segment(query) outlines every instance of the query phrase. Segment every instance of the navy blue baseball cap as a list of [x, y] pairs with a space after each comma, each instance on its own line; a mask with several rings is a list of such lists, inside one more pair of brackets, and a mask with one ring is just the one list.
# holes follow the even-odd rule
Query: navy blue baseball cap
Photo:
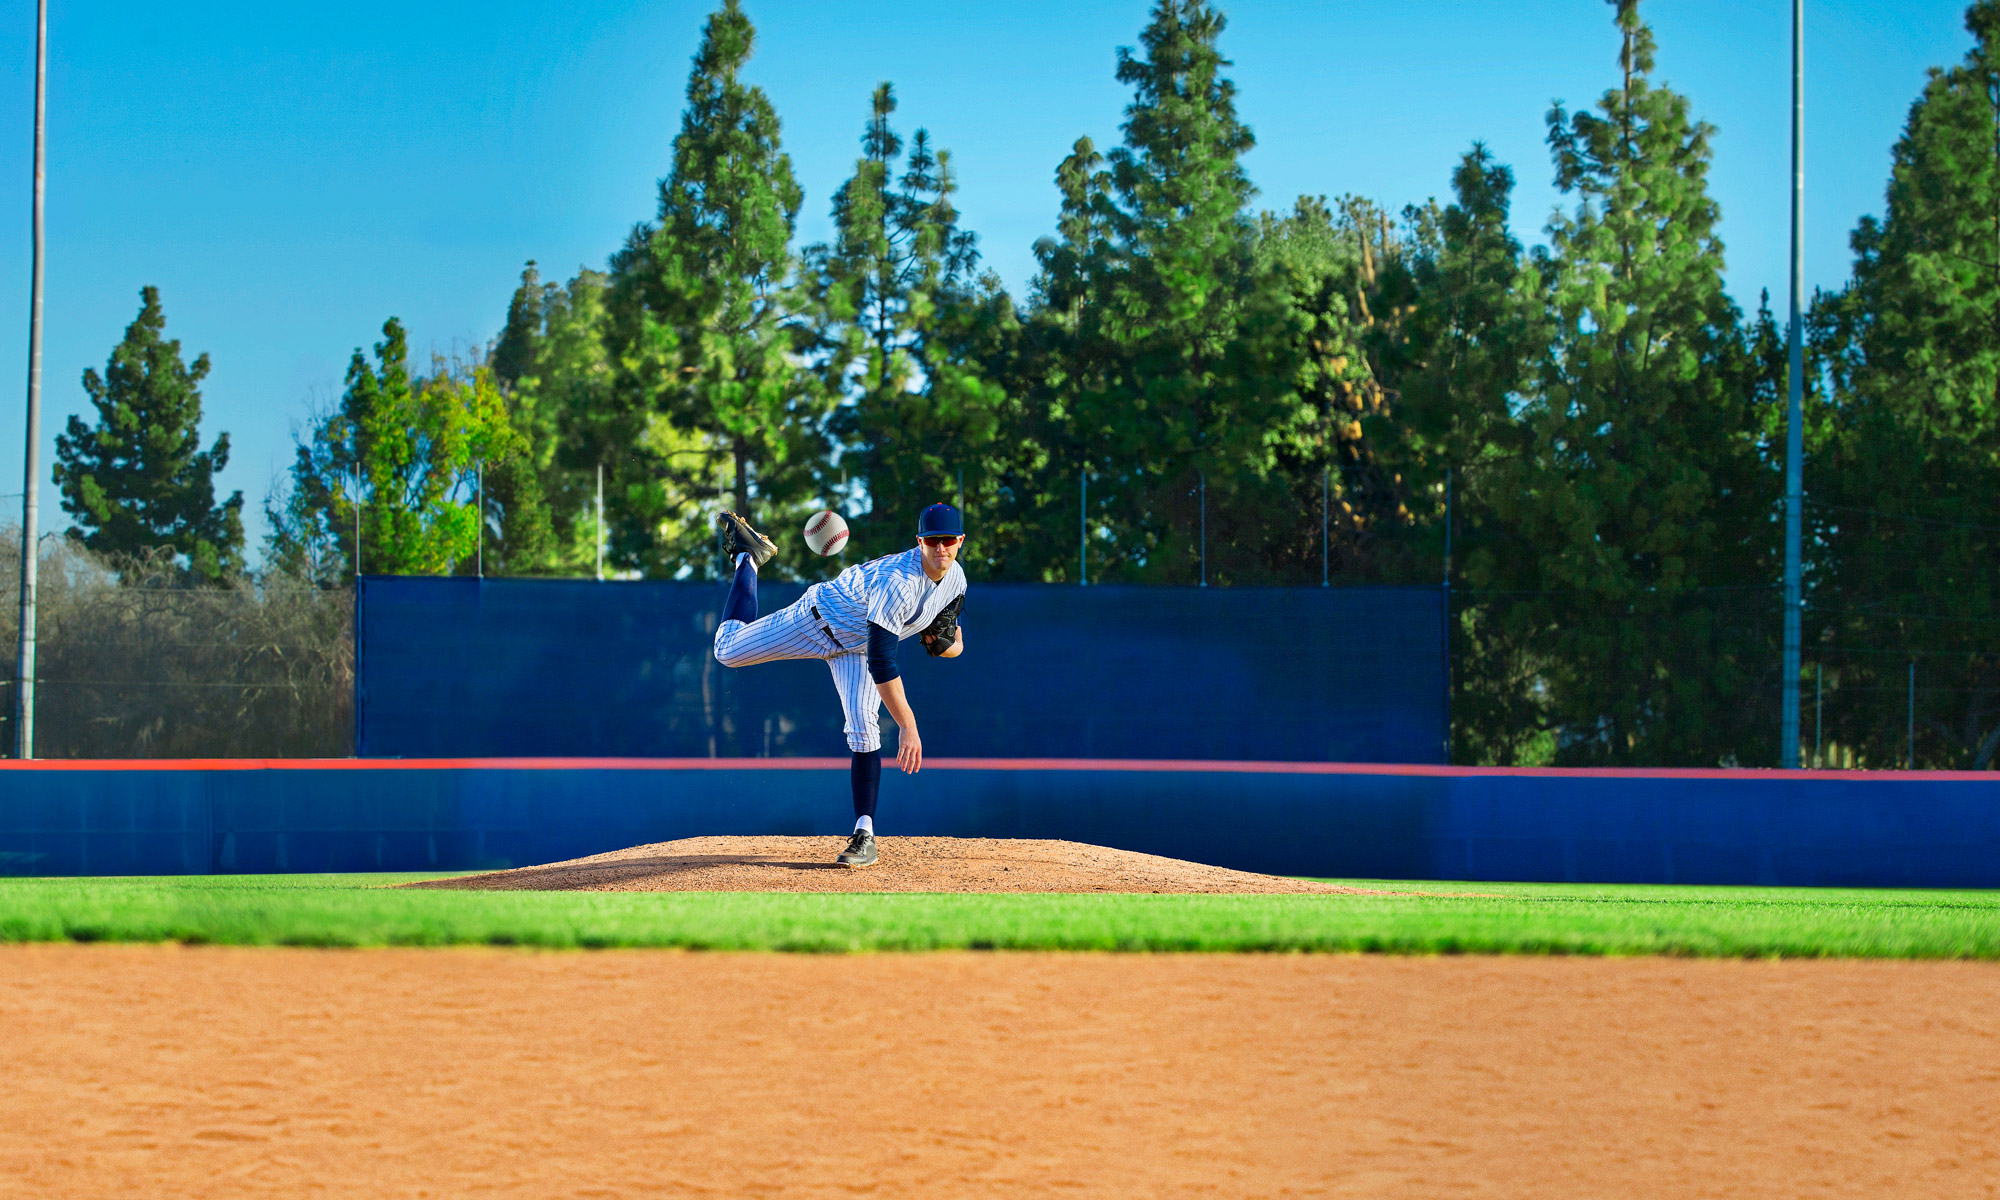
[[959, 509], [941, 502], [932, 505], [923, 510], [919, 518], [918, 536], [963, 536], [963, 524]]

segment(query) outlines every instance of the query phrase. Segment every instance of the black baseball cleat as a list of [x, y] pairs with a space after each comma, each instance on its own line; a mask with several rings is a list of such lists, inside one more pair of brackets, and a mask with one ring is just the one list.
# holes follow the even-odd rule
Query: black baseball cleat
[[776, 553], [775, 544], [768, 538], [754, 530], [744, 519], [730, 511], [725, 510], [718, 514], [717, 522], [721, 549], [732, 564], [738, 553], [750, 553], [754, 565], [760, 567]]
[[874, 864], [877, 857], [875, 839], [872, 833], [857, 829], [851, 837], [846, 847], [836, 858], [836, 864], [849, 867], [865, 867]]

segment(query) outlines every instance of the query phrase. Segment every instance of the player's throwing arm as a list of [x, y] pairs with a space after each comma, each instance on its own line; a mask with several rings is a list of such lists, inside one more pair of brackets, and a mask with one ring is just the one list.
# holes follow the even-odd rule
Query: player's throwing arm
[[[931, 657], [957, 657], [964, 649], [960, 619], [967, 585], [957, 559], [964, 543], [962, 517], [954, 507], [940, 502], [920, 513], [916, 546], [842, 571], [836, 578], [812, 585], [795, 604], [759, 618], [756, 601], [757, 569], [775, 553], [776, 546], [735, 513], [723, 512], [717, 520], [724, 551], [735, 559], [735, 574], [715, 638], [715, 657], [726, 667], [789, 659], [818, 658], [828, 662], [843, 708], [844, 728], [851, 755], [851, 784], [856, 820], [853, 834], [836, 861], [855, 868], [876, 862], [874, 827], [880, 776], [880, 708], [887, 707], [899, 730], [898, 765], [908, 774], [921, 770], [923, 748], [916, 718], [905, 691], [896, 657], [901, 641], [915, 635]], [[848, 529], [838, 514], [822, 511], [806, 522], [806, 541], [816, 553], [831, 555], [845, 547]]]

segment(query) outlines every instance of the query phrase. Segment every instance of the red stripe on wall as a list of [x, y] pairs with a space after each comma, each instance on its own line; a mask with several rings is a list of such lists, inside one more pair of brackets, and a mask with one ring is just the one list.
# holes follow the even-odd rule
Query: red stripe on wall
[[[1294, 775], [1362, 775], [1432, 777], [1531, 777], [1628, 779], [1770, 779], [1776, 777], [1826, 781], [1904, 779], [2000, 783], [2000, 771], [1798, 770], [1726, 768], [1515, 768], [1400, 764], [1189, 760], [940, 758], [927, 759], [925, 767], [936, 770], [1076, 772], [1224, 773]], [[472, 770], [845, 771], [850, 766], [848, 757], [799, 757], [795, 758], [560, 758], [342, 759], [0, 760], [2, 771]]]

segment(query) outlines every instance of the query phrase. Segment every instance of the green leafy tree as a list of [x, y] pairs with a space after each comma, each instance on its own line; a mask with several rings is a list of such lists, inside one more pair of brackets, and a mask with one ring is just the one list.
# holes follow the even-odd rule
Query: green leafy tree
[[[1301, 584], [1336, 578], [1348, 583], [1410, 583], [1414, 566], [1409, 489], [1394, 459], [1382, 452], [1396, 444], [1395, 395], [1383, 385], [1372, 348], [1406, 308], [1410, 287], [1401, 242], [1392, 234], [1385, 214], [1367, 201], [1347, 197], [1336, 214], [1322, 198], [1300, 197], [1290, 215], [1262, 214], [1257, 251], [1281, 280], [1296, 318], [1292, 385], [1302, 409], [1274, 445], [1274, 483], [1283, 484], [1283, 496], [1274, 494], [1264, 517], [1273, 530], [1266, 549], [1271, 582]], [[1434, 554], [1422, 581], [1436, 582]]]
[[165, 338], [165, 319], [157, 287], [143, 287], [140, 312], [108, 359], [103, 375], [87, 367], [81, 381], [98, 417], [93, 427], [74, 415], [57, 439], [54, 479], [61, 490], [63, 510], [76, 522], [69, 533], [95, 552], [125, 559], [169, 549], [199, 579], [213, 581], [242, 570], [242, 495], [238, 491], [219, 504], [215, 500], [214, 476], [228, 464], [229, 440], [225, 432], [205, 451], [200, 445], [201, 398], [199, 386], [211, 367], [206, 353], [189, 366], [183, 362], [179, 340]]
[[[816, 507], [829, 446], [823, 424], [831, 402], [798, 353], [809, 338], [810, 311], [791, 244], [802, 193], [780, 143], [780, 122], [766, 95], [740, 77], [754, 46], [754, 30], [737, 0], [728, 0], [709, 18], [687, 87], [687, 106], [654, 221], [637, 227], [612, 262], [609, 335], [620, 398], [615, 407], [632, 439], [624, 456], [607, 465], [608, 484], [619, 496], [611, 545], [618, 565], [655, 574], [712, 573], [718, 568], [709, 517], [681, 525], [672, 504], [677, 496], [722, 501], [763, 524], [780, 525]], [[675, 440], [653, 437], [652, 415], [664, 417], [670, 430], [695, 438], [691, 455]], [[794, 539], [784, 539], [780, 569], [801, 570], [807, 553]]]
[[[373, 365], [356, 349], [338, 409], [319, 417], [297, 447], [289, 488], [266, 507], [272, 528], [270, 561], [287, 572], [323, 580], [352, 579], [356, 570], [371, 574], [445, 574], [471, 569], [481, 547], [481, 514], [477, 501], [477, 471], [527, 456], [527, 441], [511, 428], [500, 389], [490, 367], [434, 360], [429, 376], [417, 377], [409, 372], [406, 332], [394, 317], [385, 324]], [[547, 510], [534, 492], [502, 514], [499, 546], [534, 544], [547, 538]]]
[[[1028, 397], [1046, 423], [1043, 497], [1068, 495], [1073, 520], [1076, 470], [1092, 473], [1088, 512], [1095, 578], [1186, 584], [1199, 573], [1202, 482], [1206, 484], [1209, 577], [1217, 583], [1257, 577], [1264, 569], [1269, 521], [1257, 519], [1284, 485], [1271, 477], [1275, 445], [1313, 416], [1292, 391], [1298, 322], [1280, 279], [1258, 262], [1254, 224], [1245, 210], [1253, 190], [1239, 162], [1255, 141], [1235, 112], [1235, 91], [1216, 43], [1226, 23], [1219, 11], [1197, 0], [1158, 0], [1141, 38], [1142, 53], [1121, 49], [1117, 76], [1135, 92], [1124, 123], [1124, 144], [1104, 160], [1084, 141], [1057, 172], [1064, 199], [1059, 238], [1039, 243], [1038, 311], [1029, 336], [1042, 344], [1040, 376]], [[1045, 578], [1071, 577], [1075, 559], [1051, 555], [1040, 573]]]
[[1909, 664], [1917, 669], [1917, 760], [1921, 766], [1991, 769], [2000, 750], [2000, 658], [1992, 631], [2000, 627], [2000, 515], [2000, 214], [2000, 3], [1980, 0], [1965, 15], [1974, 44], [1961, 65], [1932, 72], [1895, 146], [1883, 220], [1864, 218], [1852, 237], [1855, 261], [1851, 285], [1818, 304], [1816, 344], [1827, 357], [1831, 390], [1810, 414], [1807, 476], [1811, 561], [1806, 658], [1827, 670], [1827, 734], [1841, 760], [1868, 766], [1900, 766], [1906, 754]]
[[1009, 401], [1004, 387], [986, 373], [979, 353], [1010, 325], [1013, 312], [996, 278], [977, 278], [976, 236], [958, 227], [950, 154], [932, 146], [927, 130], [917, 129], [907, 149], [890, 123], [897, 104], [890, 83], [875, 89], [855, 173], [833, 198], [834, 243], [811, 249], [820, 321], [818, 348], [827, 389], [845, 400], [832, 426], [844, 450], [838, 470], [866, 493], [869, 517], [855, 522], [854, 552], [865, 557], [907, 545], [915, 511], [940, 499], [963, 502], [983, 518], [973, 553], [991, 557], [1005, 540], [991, 520], [1004, 451], [998, 439]]
[[1622, 79], [1590, 113], [1553, 108], [1548, 119], [1558, 186], [1580, 200], [1575, 213], [1551, 221], [1552, 247], [1535, 256], [1552, 334], [1537, 355], [1522, 417], [1531, 439], [1520, 456], [1482, 467], [1499, 543], [1469, 555], [1461, 578], [1492, 596], [1487, 609], [1505, 641], [1534, 648], [1557, 761], [1665, 764], [1775, 761], [1775, 476], [1760, 453], [1738, 313], [1723, 291], [1717, 207], [1705, 190], [1711, 128], [1692, 119], [1686, 98], [1652, 82], [1654, 41], [1633, 0], [1616, 0]]

